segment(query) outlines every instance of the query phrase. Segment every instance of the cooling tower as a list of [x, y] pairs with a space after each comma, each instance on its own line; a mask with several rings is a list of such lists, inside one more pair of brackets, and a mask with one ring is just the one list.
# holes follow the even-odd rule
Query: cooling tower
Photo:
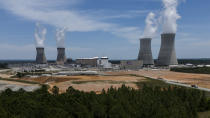
[[175, 34], [173, 33], [165, 33], [167, 34], [162, 34], [161, 37], [161, 46], [158, 59], [158, 64], [156, 65], [162, 66], [177, 65], [178, 63], [176, 56], [175, 47]]
[[140, 39], [140, 49], [138, 57], [138, 60], [143, 60], [143, 65], [154, 65], [154, 61], [152, 55], [151, 44], [151, 40], [153, 39], [149, 38], [142, 38], [144, 39]]
[[64, 64], [66, 61], [65, 48], [57, 48], [58, 55], [57, 56], [57, 64]]
[[45, 55], [44, 48], [36, 48], [37, 52], [36, 59], [36, 63], [41, 64], [46, 64], [47, 62]]

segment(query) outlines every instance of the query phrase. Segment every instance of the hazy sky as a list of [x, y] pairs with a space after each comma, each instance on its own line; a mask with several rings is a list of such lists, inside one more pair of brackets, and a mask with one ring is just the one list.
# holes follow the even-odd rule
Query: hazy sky
[[[36, 22], [40, 22], [43, 26], [47, 28], [47, 32], [45, 44], [46, 55], [48, 59], [55, 59], [57, 55], [56, 48], [56, 43], [55, 36], [57, 28], [68, 27], [65, 43], [67, 56], [73, 58], [101, 56], [107, 56], [113, 59], [136, 59], [139, 51], [139, 39], [142, 35], [145, 25], [145, 19], [149, 12], [154, 12], [158, 17], [163, 7], [161, 0], [0, 0], [0, 59], [35, 59], [36, 53], [34, 36], [35, 26]], [[209, 15], [210, 7], [210, 0], [180, 0], [179, 5], [177, 10], [181, 17], [177, 22], [178, 24], [176, 40], [176, 50], [178, 58], [210, 58], [210, 13]], [[153, 57], [157, 59], [160, 47], [160, 35], [162, 30], [160, 25], [158, 31], [152, 42]]]

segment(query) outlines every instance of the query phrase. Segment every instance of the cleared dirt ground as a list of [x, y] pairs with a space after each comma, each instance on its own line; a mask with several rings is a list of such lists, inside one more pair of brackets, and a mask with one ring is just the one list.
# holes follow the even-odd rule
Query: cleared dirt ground
[[102, 91], [102, 89], [104, 89], [106, 90], [112, 86], [115, 88], [119, 88], [120, 87], [124, 84], [133, 88], [139, 88], [136, 86], [136, 82], [142, 81], [146, 81], [146, 79], [142, 77], [128, 76], [130, 75], [116, 76], [117, 75], [111, 76], [102, 76], [98, 75], [100, 76], [74, 76], [56, 77], [48, 77], [30, 78], [25, 78], [22, 80], [32, 81], [48, 84], [51, 88], [54, 86], [60, 87], [59, 88], [60, 92], [64, 92], [71, 86], [76, 89], [87, 92], [94, 91], [98, 93]]
[[[137, 82], [146, 81], [148, 80], [143, 77], [149, 77], [158, 79], [159, 78], [165, 79], [165, 80], [177, 82], [192, 85], [194, 84], [200, 86], [198, 87], [209, 88], [210, 90], [210, 75], [206, 74], [194, 74], [186, 73], [172, 72], [168, 70], [141, 70], [139, 71], [127, 71], [111, 72], [107, 72], [103, 73], [107, 76], [100, 75], [96, 76], [97, 75], [89, 76], [73, 76], [53, 77], [55, 76], [49, 77], [28, 78], [22, 78], [22, 80], [24, 80], [36, 82], [43, 84], [48, 84], [51, 88], [55, 86], [59, 87], [60, 91], [61, 92], [65, 92], [67, 88], [71, 86], [76, 89], [87, 92], [93, 91], [97, 92], [101, 92], [102, 88], [106, 90], [112, 86], [116, 88], [121, 87], [122, 84], [124, 84], [131, 87], [136, 89], [138, 88], [136, 84]], [[134, 76], [137, 75], [139, 76]]]
[[141, 70], [139, 71], [129, 71], [113, 72], [108, 72], [107, 74], [117, 75], [130, 74], [135, 74], [137, 75], [149, 77], [159, 79], [157, 78], [161, 78], [169, 81], [173, 81], [186, 84], [193, 85], [195, 85], [193, 84], [200, 86], [198, 87], [209, 88], [210, 90], [210, 74], [198, 74], [184, 73], [176, 72], [172, 72], [168, 70]]

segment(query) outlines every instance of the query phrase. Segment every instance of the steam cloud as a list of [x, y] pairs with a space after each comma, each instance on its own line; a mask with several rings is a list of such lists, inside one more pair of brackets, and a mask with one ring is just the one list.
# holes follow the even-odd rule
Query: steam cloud
[[44, 47], [44, 44], [45, 36], [47, 32], [46, 28], [45, 28], [38, 23], [36, 23], [35, 34], [34, 35], [36, 43], [36, 47]]
[[162, 0], [164, 5], [164, 10], [162, 14], [163, 26], [163, 33], [176, 33], [177, 29], [177, 25], [176, 21], [181, 18], [179, 14], [177, 12], [178, 0]]
[[146, 26], [143, 34], [143, 38], [152, 38], [155, 34], [157, 30], [157, 23], [155, 18], [155, 14], [152, 12], [150, 12], [147, 17], [145, 21], [146, 22]]
[[62, 29], [57, 29], [56, 31], [56, 35], [57, 47], [60, 48], [64, 48], [65, 46], [65, 41], [64, 43], [65, 39], [65, 36], [66, 28], [60, 28]]

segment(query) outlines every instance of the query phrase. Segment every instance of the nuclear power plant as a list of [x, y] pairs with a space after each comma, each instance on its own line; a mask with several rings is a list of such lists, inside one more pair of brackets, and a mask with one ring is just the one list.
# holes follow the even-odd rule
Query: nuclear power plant
[[161, 66], [177, 65], [178, 63], [176, 56], [175, 47], [175, 33], [165, 33], [161, 35], [161, 46], [158, 58], [158, 65]]
[[140, 49], [138, 57], [138, 60], [143, 60], [143, 65], [146, 66], [150, 65], [154, 65], [154, 62], [152, 54], [151, 45], [151, 40], [153, 39], [149, 38], [144, 38], [140, 39]]
[[47, 62], [44, 50], [44, 48], [36, 48], [37, 53], [36, 58], [36, 63], [41, 64], [46, 64]]
[[65, 52], [65, 48], [57, 48], [57, 54], [58, 52], [57, 57], [57, 62], [56, 60], [57, 64], [62, 64], [66, 63], [67, 59], [66, 58]]

